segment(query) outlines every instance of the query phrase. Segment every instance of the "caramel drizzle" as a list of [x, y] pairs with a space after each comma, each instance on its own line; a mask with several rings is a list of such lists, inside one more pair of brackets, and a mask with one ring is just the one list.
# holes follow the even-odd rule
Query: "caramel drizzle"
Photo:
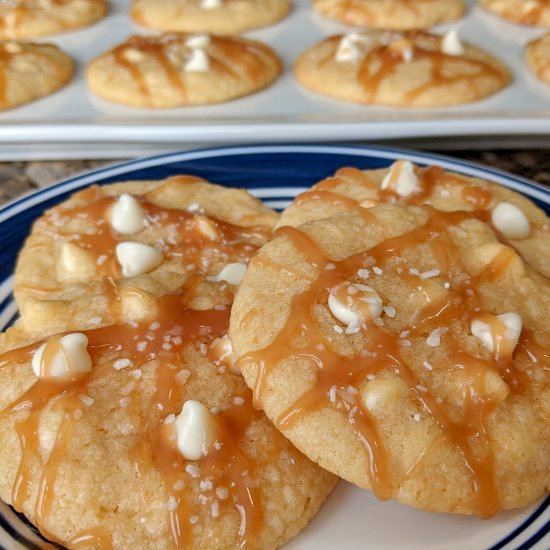
[[[64, 415], [55, 444], [42, 470], [34, 515], [37, 526], [47, 537], [60, 543], [44, 526], [55, 499], [56, 472], [72, 439], [77, 436], [78, 419], [75, 413], [86, 414], [86, 408], [79, 402], [78, 395], [85, 394], [88, 386], [93, 380], [101, 378], [117, 359], [130, 359], [133, 369], [146, 368], [149, 362], [156, 360], [156, 389], [150, 403], [151, 410], [161, 410], [163, 417], [181, 412], [181, 396], [177, 381], [180, 355], [188, 345], [209, 343], [227, 333], [230, 308], [199, 311], [187, 309], [186, 302], [196, 282], [192, 276], [182, 292], [159, 298], [159, 313], [153, 323], [125, 323], [82, 332], [89, 338], [88, 351], [95, 366], [93, 371], [68, 382], [57, 382], [40, 378], [22, 395], [0, 413], [2, 418], [23, 410], [29, 413], [26, 419], [15, 424], [21, 446], [22, 456], [13, 490], [12, 503], [15, 509], [22, 510], [30, 495], [30, 486], [34, 478], [33, 469], [40, 460], [38, 430], [40, 415], [43, 409], [55, 399], [54, 406], [64, 411]], [[229, 498], [241, 517], [240, 537], [242, 547], [256, 540], [264, 521], [261, 499], [254, 483], [254, 474], [261, 465], [252, 462], [241, 448], [240, 443], [248, 426], [261, 414], [252, 410], [251, 395], [245, 394], [241, 405], [234, 404], [216, 416], [216, 436], [221, 448], [212, 450], [199, 464], [201, 471], [211, 477], [218, 485], [227, 487]], [[167, 499], [175, 498], [169, 513], [173, 541], [176, 548], [185, 548], [191, 543], [190, 508], [183, 489], [173, 488], [185, 475], [185, 461], [174, 446], [170, 447], [162, 436], [165, 425], [154, 420], [155, 413], [142, 415], [137, 409], [139, 389], [137, 383], [126, 406], [131, 407], [134, 426], [146, 434], [140, 445], [134, 452], [136, 470], [141, 471], [151, 462], [161, 475]], [[100, 528], [91, 528], [75, 535], [66, 544], [74, 549], [90, 545], [100, 549], [111, 549], [111, 534]], [[0, 357], [0, 369], [30, 361], [40, 343], [3, 353]], [[59, 337], [55, 337], [43, 353], [44, 368], [59, 349]], [[99, 363], [106, 353], [112, 358], [107, 362]], [[224, 501], [219, 506], [228, 506]]]
[[[195, 273], [207, 274], [209, 261], [237, 262], [248, 263], [249, 258], [255, 253], [261, 243], [267, 242], [271, 230], [263, 227], [243, 227], [210, 217], [204, 219], [212, 224], [218, 238], [211, 240], [200, 231], [197, 216], [185, 210], [160, 207], [147, 200], [146, 196], [135, 196], [146, 213], [147, 225], [158, 228], [174, 227], [174, 241], [170, 242], [165, 240], [163, 244], [165, 258], [177, 260], [182, 266]], [[92, 279], [100, 279], [104, 277], [121, 278], [121, 269], [115, 257], [116, 246], [120, 241], [132, 240], [132, 236], [120, 235], [113, 230], [107, 218], [110, 209], [118, 198], [103, 195], [100, 187], [94, 186], [74, 195], [74, 202], [84, 205], [73, 206], [65, 204], [53, 209], [39, 222], [35, 231], [52, 239], [73, 243], [92, 252], [96, 259], [96, 271]], [[94, 228], [94, 233], [78, 233], [62, 228], [65, 221], [76, 218], [88, 221]], [[180, 184], [205, 181], [199, 178], [181, 176], [171, 178], [171, 183]], [[49, 288], [35, 288], [31, 285], [22, 285], [17, 288], [23, 288], [43, 294], [49, 292]]]
[[[441, 337], [450, 350], [448, 363], [468, 374], [473, 388], [465, 399], [463, 416], [459, 419], [451, 418], [446, 412], [444, 404], [430, 391], [430, 381], [415, 373], [401, 356], [397, 337], [385, 328], [371, 324], [362, 332], [368, 340], [367, 348], [352, 356], [344, 357], [335, 352], [317, 324], [314, 313], [315, 305], [325, 305], [329, 291], [343, 281], [350, 281], [369, 257], [386, 270], [396, 270], [395, 258], [419, 243], [428, 243], [441, 268], [453, 283], [446, 297], [436, 302], [426, 295], [426, 304], [419, 312], [408, 338], [423, 338], [437, 327], [450, 327], [453, 320], [459, 320], [468, 327], [481, 303], [477, 293], [478, 288], [503, 274], [514, 256], [500, 253], [474, 281], [466, 277], [461, 283], [455, 280], [456, 275], [464, 273], [459, 261], [459, 254], [447, 231], [449, 226], [455, 225], [473, 216], [465, 212], [443, 213], [430, 209], [430, 216], [425, 225], [408, 233], [385, 241], [371, 249], [341, 261], [328, 258], [311, 238], [297, 228], [285, 227], [278, 229], [310, 263], [318, 268], [317, 279], [308, 281], [310, 287], [293, 297], [286, 325], [266, 348], [246, 354], [237, 361], [241, 368], [248, 363], [256, 365], [258, 370], [254, 391], [255, 406], [261, 407], [270, 374], [283, 360], [306, 361], [316, 367], [314, 385], [275, 420], [278, 427], [284, 430], [292, 427], [302, 418], [327, 407], [346, 411], [350, 422], [369, 459], [371, 487], [380, 499], [390, 498], [396, 490], [386, 450], [372, 418], [357, 395], [367, 376], [389, 371], [399, 376], [407, 385], [422, 409], [429, 413], [444, 433], [444, 437], [455, 445], [471, 475], [474, 492], [472, 506], [480, 516], [489, 517], [496, 513], [501, 505], [494, 478], [494, 460], [487, 431], [487, 421], [499, 402], [484, 392], [483, 375], [489, 369], [502, 374], [514, 392], [522, 392], [528, 389], [529, 379], [515, 368], [511, 357], [505, 356], [495, 361], [487, 361], [460, 350], [450, 330]], [[522, 346], [550, 366], [548, 352], [533, 348], [530, 334], [524, 330], [520, 341]], [[414, 290], [420, 282], [418, 276], [402, 274], [404, 281]], [[372, 221], [368, 210], [358, 209], [368, 223]], [[300, 335], [300, 347], [293, 346], [293, 337]], [[253, 260], [256, 265], [264, 265], [263, 257], [257, 257]], [[335, 265], [328, 270], [324, 268], [330, 263]], [[433, 368], [446, 368], [442, 364]]]
[[[481, 74], [486, 77], [490, 76], [499, 81], [503, 79], [502, 73], [490, 64], [481, 60], [449, 55], [441, 51], [441, 37], [418, 31], [403, 33], [403, 38], [411, 47], [414, 61], [428, 60], [431, 66], [431, 75], [427, 82], [405, 93], [401, 102], [407, 104], [413, 101], [424, 92], [433, 88], [452, 85], [458, 82], [465, 82], [470, 86], [471, 97], [476, 98], [477, 91], [475, 84], [477, 77]], [[358, 82], [363, 88], [365, 92], [365, 100], [369, 102], [373, 101], [378, 93], [380, 87], [385, 80], [396, 72], [398, 67], [404, 63], [402, 52], [395, 47], [396, 42], [387, 45], [381, 44], [367, 52], [359, 67], [357, 75]], [[466, 74], [462, 71], [452, 76], [446, 68], [451, 63], [462, 65], [467, 64], [470, 69], [477, 69], [474, 73], [470, 71]]]
[[[184, 99], [187, 97], [186, 78], [183, 68], [184, 59], [180, 68], [170, 57], [168, 51], [170, 47], [183, 47], [184, 54], [189, 54], [193, 49], [185, 44], [186, 34], [174, 32], [157, 37], [132, 36], [126, 42], [111, 51], [116, 63], [128, 71], [138, 87], [143, 98], [147, 100], [149, 105], [153, 105], [153, 92], [148, 85], [146, 74], [140, 67], [140, 63], [129, 60], [126, 56], [127, 49], [134, 49], [154, 59], [162, 69], [173, 86]], [[236, 37], [222, 37], [210, 36], [210, 43], [203, 49], [208, 59], [210, 71], [217, 73], [235, 80], [244, 78], [252, 83], [256, 83], [262, 80], [261, 76], [263, 72], [265, 54], [267, 50], [261, 44]]]
[[111, 540], [111, 534], [106, 530], [100, 527], [92, 529], [90, 529], [79, 533], [67, 541], [67, 547], [75, 549], [92, 547], [97, 550], [110, 550], [113, 548]]

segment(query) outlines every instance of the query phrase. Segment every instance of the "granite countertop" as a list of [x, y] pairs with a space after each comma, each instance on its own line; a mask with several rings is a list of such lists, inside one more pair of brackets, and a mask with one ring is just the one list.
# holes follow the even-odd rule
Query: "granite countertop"
[[[73, 161], [57, 161], [0, 163], [0, 204], [30, 191], [41, 188], [53, 183], [84, 171], [118, 162], [113, 160], [97, 160]], [[507, 171], [533, 180], [550, 187], [550, 149], [530, 150], [461, 151], [446, 154], [464, 159], [470, 160]]]

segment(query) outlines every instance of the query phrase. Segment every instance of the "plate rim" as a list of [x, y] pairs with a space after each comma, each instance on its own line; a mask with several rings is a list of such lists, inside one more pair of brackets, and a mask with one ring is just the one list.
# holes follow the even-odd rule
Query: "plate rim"
[[482, 163], [454, 158], [448, 155], [407, 148], [379, 145], [321, 144], [282, 143], [280, 144], [251, 144], [205, 147], [162, 153], [119, 162], [111, 163], [106, 166], [82, 171], [68, 178], [64, 178], [39, 189], [32, 190], [0, 205], [0, 224], [14, 216], [24, 209], [42, 201], [36, 200], [39, 196], [46, 200], [64, 192], [69, 191], [99, 176], [104, 179], [136, 170], [158, 166], [177, 161], [184, 162], [203, 158], [258, 154], [303, 153], [314, 154], [323, 153], [352, 155], [359, 157], [376, 157], [390, 159], [400, 155], [409, 159], [421, 159], [423, 164], [430, 160], [435, 161], [444, 168], [452, 170], [452, 166], [460, 167], [462, 173], [476, 177], [486, 177], [488, 173], [498, 182], [507, 182], [507, 186], [517, 190], [526, 186], [535, 192], [531, 195], [544, 202], [550, 202], [550, 188], [524, 177], [500, 169], [484, 166]]

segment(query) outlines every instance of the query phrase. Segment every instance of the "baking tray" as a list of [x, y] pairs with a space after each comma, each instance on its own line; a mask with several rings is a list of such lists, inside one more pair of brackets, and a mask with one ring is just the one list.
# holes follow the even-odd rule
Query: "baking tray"
[[123, 41], [129, 35], [146, 31], [133, 24], [129, 17], [130, 0], [111, 0], [111, 13], [106, 19], [88, 28], [46, 39], [56, 43], [73, 57], [77, 64], [76, 76], [71, 84], [56, 94], [27, 105], [0, 114], [0, 161], [43, 157], [48, 158], [113, 156], [113, 150], [130, 150], [134, 145], [142, 155], [146, 150], [172, 149], [199, 144], [262, 142], [362, 141], [421, 138], [448, 138], [447, 143], [461, 135], [469, 138], [456, 143], [456, 147], [472, 146], [477, 138], [512, 136], [525, 145], [547, 141], [550, 131], [550, 88], [537, 80], [528, 70], [523, 60], [523, 48], [526, 43], [544, 33], [544, 29], [533, 29], [508, 23], [484, 11], [474, 0], [469, 0], [468, 15], [455, 24], [436, 27], [435, 32], [442, 32], [455, 25], [464, 39], [484, 48], [507, 63], [513, 73], [514, 84], [492, 97], [474, 104], [442, 109], [398, 109], [350, 104], [321, 96], [301, 88], [292, 75], [291, 68], [296, 57], [305, 49], [328, 35], [345, 31], [346, 27], [314, 14], [310, 0], [294, 0], [291, 16], [276, 25], [246, 34], [272, 46], [282, 58], [286, 70], [273, 86], [254, 95], [218, 105], [154, 111], [123, 107], [95, 98], [88, 92], [84, 76], [85, 65], [95, 56]]

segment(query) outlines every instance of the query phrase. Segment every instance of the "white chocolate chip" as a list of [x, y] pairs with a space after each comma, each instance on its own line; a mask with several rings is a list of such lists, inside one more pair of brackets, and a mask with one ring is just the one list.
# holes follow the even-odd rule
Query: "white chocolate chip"
[[116, 245], [116, 256], [118, 261], [122, 267], [122, 272], [124, 277], [132, 277], [150, 272], [162, 263], [164, 259], [163, 254], [158, 250], [152, 246], [146, 244], [134, 242], [123, 242]]
[[124, 194], [118, 198], [111, 211], [110, 216], [110, 222], [113, 229], [117, 232], [124, 235], [132, 235], [140, 232], [145, 228], [146, 217], [144, 211], [137, 200], [132, 195]]
[[[52, 339], [38, 348], [32, 358], [32, 368], [37, 377], [44, 378], [71, 379], [80, 374], [84, 373], [91, 372], [93, 366], [91, 357], [87, 350], [88, 340], [87, 335], [80, 333], [71, 333], [60, 338], [56, 345]], [[44, 359], [47, 361], [42, 365]], [[53, 345], [57, 346], [52, 349]]]
[[464, 54], [464, 48], [456, 29], [451, 29], [443, 36], [441, 48], [442, 52], [448, 55], [454, 56], [458, 56]]
[[529, 221], [521, 209], [512, 203], [504, 202], [499, 202], [493, 209], [491, 219], [493, 226], [507, 238], [514, 239], [523, 239], [529, 236], [531, 229]]
[[403, 37], [402, 35], [396, 34], [392, 40], [391, 38], [388, 44], [390, 49], [400, 54], [402, 58], [405, 63], [409, 63], [413, 60], [414, 56], [414, 44], [408, 39]]
[[197, 48], [196, 49], [192, 49], [188, 59], [185, 64], [184, 69], [185, 72], [207, 72], [209, 69], [209, 60], [208, 56], [203, 49]]
[[[504, 324], [505, 328], [504, 334], [497, 335], [505, 340], [508, 347], [513, 350], [517, 344], [522, 330], [522, 320], [521, 316], [513, 312], [503, 313], [494, 317]], [[493, 335], [493, 328], [490, 322], [486, 322], [479, 319], [474, 319], [471, 323], [471, 331], [472, 335], [479, 339], [485, 348], [492, 353], [495, 351], [496, 347]]]
[[381, 315], [382, 309], [382, 299], [375, 290], [368, 286], [360, 284], [345, 284], [331, 290], [328, 297], [328, 307], [334, 317], [339, 321], [348, 326], [351, 324], [359, 326], [365, 321], [375, 319]]
[[207, 454], [211, 436], [211, 414], [205, 406], [197, 401], [189, 400], [184, 403], [181, 413], [177, 417], [175, 421], [177, 444], [178, 449], [184, 457], [189, 460], [199, 460], [202, 456]]
[[403, 48], [402, 53], [403, 60], [407, 63], [411, 62], [413, 58], [414, 54], [413, 49], [410, 47], [407, 47]]
[[[207, 47], [211, 42], [210, 35], [206, 34], [197, 34], [190, 36], [185, 39], [185, 45], [193, 49], [202, 48]], [[190, 210], [191, 206], [188, 209]], [[197, 207], [198, 209], [198, 204]]]
[[222, 0], [200, 0], [200, 7], [203, 9], [214, 9], [222, 6]]
[[231, 373], [237, 375], [241, 375], [241, 372], [236, 363], [236, 359], [233, 351], [232, 344], [227, 334], [222, 337], [214, 340], [210, 346], [210, 355], [216, 364], [217, 363], [228, 366]]
[[219, 239], [219, 235], [216, 226], [213, 221], [206, 217], [202, 216], [197, 216], [196, 221], [198, 229], [205, 237], [212, 241], [215, 241]]
[[246, 264], [237, 262], [228, 264], [216, 275], [208, 279], [217, 282], [221, 281], [225, 281], [232, 285], [239, 286], [246, 272], [247, 268]]
[[407, 197], [416, 192], [420, 191], [419, 181], [415, 173], [413, 164], [411, 162], [400, 160], [393, 164], [388, 173], [384, 178], [381, 185], [382, 189], [388, 188], [394, 191], [401, 197]]
[[73, 242], [64, 242], [60, 251], [60, 264], [58, 267], [58, 275], [61, 280], [82, 280], [93, 275], [96, 270], [96, 261], [93, 255], [90, 251], [83, 248]]
[[355, 61], [361, 59], [363, 55], [363, 48], [360, 46], [364, 46], [367, 40], [365, 36], [357, 33], [350, 33], [343, 36], [340, 41], [335, 56], [336, 61], [339, 62]]
[[127, 47], [129, 48], [125, 48], [122, 54], [125, 60], [131, 63], [137, 63], [142, 62], [145, 58], [145, 54], [141, 51], [137, 49], [132, 47]]

